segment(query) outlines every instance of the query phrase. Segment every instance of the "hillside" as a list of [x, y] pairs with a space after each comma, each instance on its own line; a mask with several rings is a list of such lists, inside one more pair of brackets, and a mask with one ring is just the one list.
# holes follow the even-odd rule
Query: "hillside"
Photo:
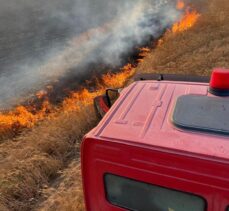
[[[167, 33], [163, 39], [163, 44], [154, 49], [151, 50], [145, 58], [142, 63], [140, 63], [136, 69], [137, 73], [150, 73], [154, 72], [161, 73], [175, 73], [186, 74], [209, 75], [213, 67], [229, 67], [229, 6], [226, 0], [209, 0], [205, 8], [200, 10], [202, 11], [201, 16], [195, 26], [184, 32], [175, 34]], [[60, 188], [55, 190], [53, 195], [48, 200], [44, 202], [42, 210], [51, 210], [59, 209], [65, 211], [70, 210], [84, 210], [80, 202], [78, 205], [79, 199], [82, 199], [82, 194], [77, 187], [78, 179], [74, 183], [72, 180], [79, 175], [79, 171], [75, 165], [72, 169], [76, 170], [72, 172], [67, 170], [67, 175], [65, 175], [65, 181], [69, 181], [73, 182], [73, 188], [68, 189], [68, 185], [64, 185], [64, 181], [60, 183]], [[201, 8], [204, 6], [201, 3]]]
[[146, 73], [152, 72], [169, 73], [173, 73], [201, 75], [209, 75], [213, 67], [229, 67], [229, 3], [225, 0], [208, 0], [206, 4], [201, 4], [201, 15], [196, 24], [191, 28], [189, 30], [182, 33], [167, 33], [164, 38], [163, 43], [151, 52], [138, 67], [136, 71]]
[[[42, 121], [30, 131], [26, 131], [17, 138], [10, 139], [0, 144], [0, 210], [35, 210], [50, 211], [59, 210], [63, 211], [84, 210], [80, 172], [79, 147], [82, 138], [85, 133], [96, 125], [98, 121], [93, 111], [93, 107], [90, 103], [86, 105], [82, 103], [80, 111], [64, 112], [58, 114], [54, 119]], [[228, 0], [207, 0], [196, 4], [201, 15], [195, 25], [189, 29], [182, 32], [173, 33], [169, 32], [165, 33], [160, 44], [149, 52], [141, 63], [136, 67], [136, 73], [149, 73], [153, 72], [209, 75], [212, 67], [225, 67], [229, 68], [229, 7]]]

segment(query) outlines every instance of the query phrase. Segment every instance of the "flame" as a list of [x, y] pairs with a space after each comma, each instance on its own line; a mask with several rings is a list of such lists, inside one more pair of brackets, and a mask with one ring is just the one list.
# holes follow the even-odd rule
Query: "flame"
[[197, 11], [189, 6], [186, 6], [184, 2], [185, 1], [179, 0], [177, 2], [176, 8], [179, 10], [184, 10], [185, 12], [180, 21], [177, 22], [173, 24], [172, 28], [166, 31], [162, 38], [160, 38], [157, 42], [157, 47], [161, 47], [166, 41], [167, 37], [169, 37], [170, 34], [174, 34], [185, 31], [189, 29], [194, 26], [198, 19], [199, 19], [200, 15]]
[[[38, 122], [45, 119], [49, 119], [54, 118], [58, 113], [63, 112], [79, 111], [83, 105], [88, 105], [93, 103], [93, 98], [103, 93], [107, 87], [114, 88], [119, 88], [124, 86], [127, 79], [134, 75], [135, 69], [133, 65], [128, 64], [122, 68], [120, 72], [116, 73], [109, 73], [102, 75], [101, 80], [98, 79], [98, 82], [93, 92], [85, 88], [81, 90], [70, 93], [69, 97], [64, 99], [61, 105], [57, 106], [50, 103], [48, 99], [48, 93], [54, 88], [51, 86], [46, 86], [47, 90], [41, 90], [35, 94], [36, 98], [44, 101], [38, 110], [36, 105], [23, 106], [21, 105], [17, 107], [11, 111], [7, 112], [0, 112], [0, 135], [6, 131], [15, 131], [19, 130], [23, 128], [31, 128]], [[173, 25], [172, 30], [166, 33], [176, 33], [181, 32], [187, 30], [193, 26], [201, 15], [198, 12], [189, 8], [186, 8], [185, 13], [181, 20]], [[139, 63], [143, 61], [143, 58], [149, 54], [150, 50], [149, 48], [141, 48], [139, 56], [141, 58], [136, 61]], [[177, 10], [183, 10], [185, 7], [184, 1], [178, 0], [177, 5]], [[161, 46], [165, 41], [164, 37], [158, 40], [158, 46]]]
[[133, 75], [135, 70], [131, 64], [127, 64], [126, 66], [122, 68], [122, 71], [118, 74], [108, 73], [102, 77], [103, 83], [104, 83], [106, 87], [113, 87], [118, 88], [123, 87], [127, 79]]
[[5, 128], [7, 129], [13, 127], [19, 127], [19, 126], [23, 128], [24, 127], [30, 128], [38, 121], [43, 119], [49, 112], [48, 112], [51, 108], [52, 107], [50, 103], [48, 101], [44, 101], [40, 110], [35, 112], [35, 114], [32, 110], [31, 107], [21, 106], [16, 107], [14, 110], [7, 113], [0, 113], [0, 123], [1, 129]]
[[[134, 67], [130, 64], [128, 64], [122, 68], [120, 72], [116, 73], [108, 73], [103, 75], [101, 82], [96, 85], [95, 91], [92, 92], [85, 88], [79, 91], [72, 92], [69, 97], [64, 100], [60, 106], [55, 106], [50, 103], [47, 99], [43, 102], [39, 110], [34, 106], [24, 106], [20, 105], [13, 110], [8, 112], [0, 112], [0, 134], [4, 131], [11, 130], [13, 131], [24, 128], [31, 128], [39, 121], [49, 118], [55, 118], [56, 114], [63, 112], [80, 111], [82, 105], [87, 105], [92, 104], [95, 97], [99, 95], [104, 93], [105, 89], [108, 87], [114, 88], [118, 88], [123, 87], [127, 79], [133, 75], [135, 71]], [[48, 92], [42, 91], [36, 93], [37, 99], [45, 98]]]
[[172, 27], [172, 31], [173, 33], [182, 32], [187, 30], [193, 26], [197, 21], [200, 16], [200, 15], [197, 11], [193, 10], [190, 10], [190, 8], [187, 8], [185, 14], [179, 22], [175, 23]]
[[137, 59], [137, 61], [138, 63], [142, 63], [143, 62], [145, 57], [150, 53], [150, 48], [147, 47], [143, 47], [138, 50], [140, 50], [139, 57], [141, 58]]
[[88, 105], [92, 103], [94, 98], [99, 95], [103, 94], [106, 88], [108, 87], [115, 88], [119, 88], [124, 86], [126, 82], [127, 79], [134, 75], [135, 71], [135, 69], [131, 64], [127, 64], [127, 65], [123, 67], [119, 73], [108, 73], [103, 75], [102, 78], [102, 82], [97, 84], [97, 88], [96, 91], [91, 92], [87, 89], [85, 88], [80, 91], [76, 92], [72, 92], [70, 97], [65, 99], [63, 102], [62, 109], [65, 112], [73, 111], [77, 110], [80, 111], [81, 106], [84, 105]]
[[179, 0], [177, 2], [176, 8], [179, 10], [181, 10], [185, 8], [185, 3], [183, 1]]

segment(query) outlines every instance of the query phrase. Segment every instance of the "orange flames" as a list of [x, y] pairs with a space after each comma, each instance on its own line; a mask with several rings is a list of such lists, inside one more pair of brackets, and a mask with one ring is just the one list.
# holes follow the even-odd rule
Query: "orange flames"
[[[200, 16], [200, 14], [196, 11], [188, 7], [187, 6], [185, 13], [180, 21], [174, 24], [172, 28], [172, 32], [174, 33], [181, 32], [185, 31], [192, 27], [197, 21]], [[177, 5], [177, 9], [179, 10], [183, 10], [185, 7], [185, 3], [183, 1], [179, 0], [178, 0]]]
[[85, 89], [85, 88], [80, 91], [76, 92], [72, 92], [70, 97], [66, 98], [63, 102], [62, 107], [62, 111], [67, 112], [71, 111], [80, 110], [81, 106], [84, 105], [88, 105], [92, 103], [94, 98], [99, 95], [104, 93], [104, 92], [107, 87], [114, 88], [119, 88], [124, 86], [127, 79], [134, 75], [135, 71], [134, 67], [130, 64], [128, 64], [118, 73], [108, 73], [103, 75], [102, 78], [102, 82], [98, 84], [97, 83], [97, 87], [96, 91], [91, 92], [87, 89]]
[[185, 12], [180, 21], [179, 21], [174, 24], [173, 24], [172, 28], [165, 33], [164, 36], [157, 41], [157, 46], [159, 47], [163, 45], [166, 40], [166, 37], [170, 35], [170, 34], [174, 34], [185, 31], [189, 29], [194, 26], [198, 19], [199, 19], [200, 15], [197, 11], [190, 7], [185, 5], [185, 4], [182, 0], [178, 0], [176, 6], [177, 10], [184, 10]]
[[52, 107], [48, 101], [44, 101], [42, 106], [40, 110], [34, 112], [33, 110], [34, 110], [31, 106], [25, 107], [27, 106], [19, 106], [14, 109], [14, 110], [7, 113], [0, 113], [0, 128], [1, 130], [8, 129], [16, 129], [20, 127], [21, 128], [25, 127], [30, 128], [38, 121], [43, 119], [48, 115], [49, 111], [51, 108]]
[[181, 21], [177, 23], [174, 24], [172, 28], [172, 32], [174, 33], [181, 32], [187, 30], [193, 26], [197, 21], [200, 16], [200, 14], [199, 13], [195, 11], [191, 11], [187, 10], [185, 15], [183, 17]]
[[[96, 91], [91, 92], [85, 88], [80, 91], [72, 92], [69, 97], [68, 97], [61, 103], [63, 104], [57, 107], [51, 104], [48, 99], [43, 102], [41, 109], [37, 110], [31, 106], [18, 106], [12, 111], [5, 113], [0, 113], [0, 132], [9, 129], [16, 130], [22, 128], [30, 128], [34, 126], [37, 122], [46, 118], [55, 118], [55, 115], [60, 112], [67, 112], [80, 110], [82, 105], [87, 105], [92, 103], [95, 96], [104, 93], [106, 87], [110, 87], [117, 88], [124, 86], [125, 81], [134, 74], [135, 70], [131, 64], [127, 64], [119, 73], [107, 73], [102, 76], [102, 82], [97, 85]], [[39, 91], [36, 95], [38, 99], [45, 97], [48, 94], [44, 91]]]
[[185, 5], [185, 3], [183, 1], [179, 0], [177, 2], [177, 6], [176, 6], [178, 10], [180, 10], [184, 9]]
[[[81, 105], [87, 105], [92, 103], [95, 96], [104, 93], [105, 88], [109, 87], [114, 88], [119, 88], [124, 86], [127, 79], [132, 76], [135, 72], [134, 68], [131, 64], [127, 64], [119, 73], [108, 73], [103, 75], [101, 79], [97, 84], [95, 89], [96, 90], [92, 92], [85, 88], [80, 91], [72, 92], [69, 97], [64, 100], [61, 105], [57, 106], [51, 104], [47, 98], [48, 91], [40, 91], [36, 95], [37, 99], [45, 99], [39, 109], [30, 105], [28, 106], [18, 106], [13, 110], [9, 112], [0, 112], [0, 133], [9, 130], [16, 131], [22, 128], [30, 128], [34, 126], [38, 121], [49, 118], [55, 118], [55, 115], [61, 112], [80, 111]], [[196, 22], [200, 16], [195, 10], [191, 10], [190, 8], [186, 8], [186, 12], [180, 21], [174, 24], [171, 30], [173, 34], [184, 31], [192, 27]], [[142, 62], [144, 57], [149, 53], [150, 49], [146, 48], [142, 48], [139, 56], [138, 63]], [[184, 10], [185, 6], [184, 1], [178, 0], [177, 5], [177, 10]], [[162, 37], [158, 42], [159, 46], [163, 44], [164, 40]], [[47, 87], [48, 90], [52, 89], [51, 85], [50, 87]]]
[[142, 48], [140, 48], [140, 52], [139, 56], [140, 58], [136, 61], [139, 63], [143, 62], [144, 61], [144, 57], [145, 57], [149, 54], [150, 50], [150, 48], [144, 47]]

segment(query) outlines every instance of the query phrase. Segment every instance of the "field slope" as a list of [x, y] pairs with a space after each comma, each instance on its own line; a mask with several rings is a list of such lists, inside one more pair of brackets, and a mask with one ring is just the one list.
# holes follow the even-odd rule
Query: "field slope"
[[141, 65], [136, 69], [140, 72], [148, 73], [150, 72], [190, 74], [209, 75], [211, 70], [215, 67], [225, 67], [229, 68], [229, 5], [227, 0], [208, 0], [201, 4], [201, 15], [196, 24], [188, 30], [181, 33], [168, 33], [165, 35], [163, 43], [150, 53]]
[[[94, 114], [92, 105], [87, 105], [80, 112], [62, 113], [53, 120], [48, 120], [41, 123], [28, 132], [24, 132], [21, 136], [11, 140], [8, 140], [0, 145], [0, 210], [51, 210], [76, 211], [84, 210], [80, 172], [79, 149], [79, 145], [83, 135], [89, 130], [97, 124], [98, 120]], [[209, 75], [213, 67], [222, 67], [229, 68], [229, 7], [228, 0], [207, 0], [196, 7], [200, 10], [201, 15], [196, 24], [188, 30], [178, 33], [167, 32], [162, 39], [162, 43], [156, 48], [151, 50], [142, 62], [136, 69], [136, 73], [150, 73], [152, 72]]]

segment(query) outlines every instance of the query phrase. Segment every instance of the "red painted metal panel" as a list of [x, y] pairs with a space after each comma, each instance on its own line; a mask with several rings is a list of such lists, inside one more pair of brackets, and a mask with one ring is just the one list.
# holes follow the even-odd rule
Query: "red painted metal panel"
[[171, 152], [163, 152], [150, 148], [141, 148], [137, 146], [126, 145], [122, 143], [113, 142], [113, 141], [105, 143], [101, 140], [86, 138], [83, 143], [82, 148], [82, 170], [86, 204], [89, 211], [94, 210], [105, 210], [109, 211], [124, 210], [108, 203], [105, 193], [103, 177], [104, 179], [104, 174], [109, 173], [149, 183], [160, 186], [194, 194], [203, 197], [207, 202], [207, 210], [212, 211], [223, 211], [229, 203], [229, 165], [224, 163], [181, 155], [178, 155]]
[[130, 143], [157, 147], [170, 149], [186, 153], [194, 154], [198, 154], [203, 156], [207, 156], [212, 158], [217, 157], [221, 159], [229, 159], [229, 136], [218, 135], [184, 130], [175, 127], [172, 122], [171, 118], [177, 98], [182, 95], [198, 95], [215, 97], [208, 93], [208, 84], [188, 83], [145, 81], [143, 82], [136, 82], [129, 87], [122, 93], [120, 99], [115, 104], [95, 130], [94, 136], [102, 138], [107, 140], [112, 139], [118, 140], [125, 143]]
[[175, 127], [170, 120], [177, 98], [182, 95], [193, 94], [216, 97], [208, 94], [208, 84], [194, 83], [186, 83], [145, 81], [143, 82], [137, 82], [124, 89], [120, 97], [99, 125], [86, 136], [82, 144], [81, 153], [82, 171], [85, 200], [88, 211], [120, 211], [124, 209], [113, 206], [107, 201], [104, 186], [104, 174], [110, 173], [176, 190], [194, 194], [202, 197], [207, 201], [207, 211], [224, 211], [229, 204], [229, 137], [227, 136], [182, 130]]

